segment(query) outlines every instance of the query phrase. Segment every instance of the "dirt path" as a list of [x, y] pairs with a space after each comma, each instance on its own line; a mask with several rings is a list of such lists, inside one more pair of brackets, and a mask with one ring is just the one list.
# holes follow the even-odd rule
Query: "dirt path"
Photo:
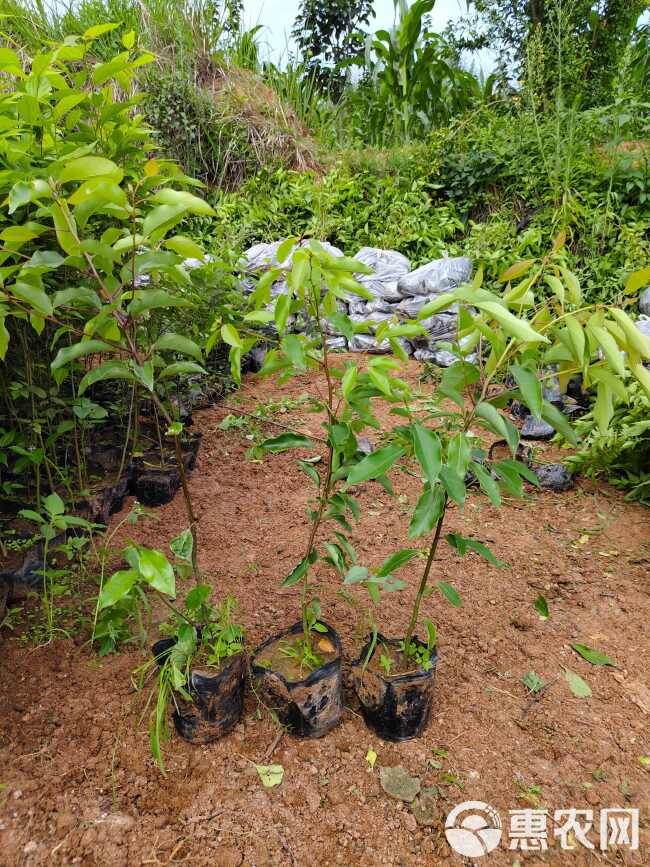
[[[143, 697], [131, 689], [129, 673], [144, 658], [136, 649], [101, 661], [74, 642], [63, 641], [32, 650], [3, 635], [0, 653], [0, 864], [158, 865], [183, 863], [219, 867], [294, 865], [301, 867], [461, 864], [443, 836], [444, 815], [463, 800], [487, 801], [500, 813], [505, 829], [501, 846], [480, 864], [650, 864], [650, 770], [638, 758], [650, 755], [650, 523], [648, 510], [626, 503], [615, 491], [583, 483], [570, 492], [511, 502], [497, 513], [483, 497], [472, 496], [463, 514], [453, 508], [447, 529], [471, 532], [511, 566], [494, 570], [473, 554], [462, 560], [448, 550], [442, 551], [436, 574], [463, 594], [464, 606], [455, 610], [436, 593], [424, 602], [424, 613], [438, 624], [440, 654], [434, 715], [424, 738], [399, 745], [383, 744], [366, 729], [350, 697], [342, 724], [322, 740], [303, 742], [283, 736], [271, 758], [285, 768], [284, 782], [275, 789], [264, 789], [250, 760], [266, 762], [277, 731], [249, 694], [243, 719], [231, 735], [211, 747], [195, 748], [174, 737], [167, 749], [168, 778], [162, 779], [150, 757], [146, 726], [139, 723]], [[219, 406], [196, 415], [195, 423], [205, 436], [191, 484], [200, 521], [200, 565], [217, 590], [238, 596], [251, 645], [296, 620], [296, 596], [277, 587], [300, 557], [305, 543], [307, 487], [290, 454], [254, 463], [245, 458], [248, 431], [217, 429], [227, 410]], [[561, 851], [550, 820], [548, 853], [508, 851], [509, 810], [580, 808], [595, 811], [614, 806], [641, 809], [640, 851]], [[414, 503], [418, 482], [406, 474], [393, 474], [398, 500], [394, 502], [376, 483], [366, 484], [361, 495], [363, 518], [355, 533], [358, 553], [376, 564], [406, 540], [406, 500]], [[421, 827], [407, 806], [385, 794], [379, 783], [379, 767], [401, 765], [440, 793], [434, 804], [443, 821]], [[338, 596], [339, 582], [323, 565], [317, 574], [324, 615], [340, 632], [349, 658], [358, 649], [363, 630], [360, 613]], [[186, 525], [179, 497], [131, 532], [137, 540], [162, 547]], [[313, 383], [306, 377], [283, 386], [247, 381], [241, 406], [313, 392]], [[402, 635], [408, 614], [405, 597], [387, 594], [376, 617], [385, 634]], [[618, 668], [591, 666], [569, 648], [573, 640], [599, 648], [617, 662]], [[530, 702], [520, 678], [532, 669], [550, 685], [538, 701]], [[592, 687], [591, 699], [574, 698], [563, 675], [564, 667], [580, 674]], [[531, 605], [541, 591], [549, 601], [552, 617], [542, 623]], [[318, 416], [302, 414], [303, 429], [318, 434]], [[415, 560], [401, 574], [413, 588], [420, 561]], [[365, 759], [369, 747], [379, 755], [373, 772]]]

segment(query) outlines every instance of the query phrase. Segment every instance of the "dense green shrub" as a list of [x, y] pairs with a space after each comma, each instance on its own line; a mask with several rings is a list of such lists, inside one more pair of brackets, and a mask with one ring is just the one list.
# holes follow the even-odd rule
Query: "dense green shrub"
[[569, 463], [576, 469], [593, 478], [604, 478], [616, 487], [627, 492], [626, 499], [635, 500], [650, 506], [650, 401], [645, 391], [636, 382], [628, 386], [628, 398], [615, 409], [608, 432], [601, 434], [592, 413], [578, 421], [577, 430], [581, 446], [576, 455], [569, 458]]

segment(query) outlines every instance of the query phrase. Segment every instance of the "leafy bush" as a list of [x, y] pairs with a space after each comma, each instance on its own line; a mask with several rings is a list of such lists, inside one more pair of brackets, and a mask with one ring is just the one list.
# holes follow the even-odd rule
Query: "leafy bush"
[[245, 180], [263, 169], [269, 171], [282, 167], [302, 170], [316, 166], [315, 145], [293, 111], [254, 73], [231, 66], [207, 62], [198, 77], [172, 70], [158, 70], [143, 81], [146, 92], [144, 107], [147, 118], [156, 130], [159, 143], [168, 156], [179, 161], [185, 171], [212, 187], [235, 190]]
[[635, 382], [627, 388], [627, 397], [615, 408], [608, 431], [601, 432], [592, 412], [578, 421], [576, 427], [581, 445], [577, 453], [568, 459], [569, 465], [593, 478], [604, 478], [614, 486], [627, 492], [626, 499], [638, 501], [650, 506], [650, 400], [647, 393]]

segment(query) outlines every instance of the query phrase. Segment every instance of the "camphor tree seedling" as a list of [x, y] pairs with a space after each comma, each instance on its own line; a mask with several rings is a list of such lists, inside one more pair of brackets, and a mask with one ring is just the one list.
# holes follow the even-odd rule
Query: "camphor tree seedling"
[[[52, 376], [59, 385], [69, 378], [74, 382], [73, 418], [81, 424], [103, 410], [87, 399], [86, 391], [95, 384], [119, 380], [131, 385], [137, 408], [141, 394], [152, 403], [164, 427], [162, 434], [172, 439], [190, 530], [194, 538], [192, 568], [198, 580], [196, 522], [187, 483], [181, 443], [183, 428], [170, 399], [169, 386], [180, 375], [203, 374], [203, 348], [182, 333], [152, 328], [152, 317], [195, 306], [194, 273], [185, 263], [188, 258], [204, 262], [204, 251], [190, 237], [171, 233], [187, 216], [214, 216], [211, 206], [185, 188], [197, 185], [171, 162], [148, 157], [152, 134], [134, 110], [136, 101], [126, 98], [138, 70], [156, 58], [134, 48], [134, 33], [123, 36], [124, 52], [104, 63], [96, 64], [91, 46], [98, 33], [92, 28], [81, 36], [69, 36], [64, 43], [33, 57], [24, 71], [19, 57], [9, 48], [3, 49], [3, 75], [12, 76], [13, 90], [0, 93], [0, 114], [12, 136], [6, 142], [21, 141], [10, 161], [16, 165], [4, 173], [10, 224], [2, 233], [5, 272], [0, 310], [0, 358], [4, 360], [14, 331], [6, 328], [7, 321], [26, 323], [40, 336], [48, 322], [54, 326], [58, 352], [51, 364]], [[15, 111], [16, 100], [32, 105], [29, 113]], [[77, 384], [72, 374], [92, 356]], [[51, 291], [58, 279], [69, 287]], [[83, 460], [77, 466], [83, 483]]]
[[[178, 720], [183, 721], [189, 716], [193, 724], [204, 709], [207, 723], [224, 723], [218, 717], [218, 700], [215, 695], [208, 709], [203, 708], [201, 687], [213, 677], [217, 680], [223, 666], [236, 656], [240, 671], [229, 688], [240, 694], [233, 697], [235, 707], [229, 723], [235, 724], [241, 710], [244, 668], [241, 656], [244, 639], [243, 629], [232, 620], [237, 603], [229, 596], [217, 611], [209, 601], [211, 587], [199, 583], [187, 593], [183, 608], [176, 605], [176, 577], [186, 577], [192, 570], [192, 535], [188, 529], [169, 543], [176, 560], [173, 566], [162, 551], [129, 544], [124, 553], [130, 569], [115, 572], [103, 586], [98, 603], [99, 612], [115, 610], [111, 628], [119, 633], [118, 621], [123, 612], [147, 603], [147, 591], [152, 592], [172, 613], [171, 623], [162, 625], [161, 632], [168, 637], [154, 645], [154, 657], [135, 671], [136, 679], [142, 686], [152, 669], [158, 669], [155, 705], [150, 717], [149, 732], [152, 754], [164, 775], [165, 769], [162, 753], [162, 743], [168, 736], [168, 710], [173, 705], [178, 729], [186, 736], [186, 730]], [[203, 743], [211, 733], [216, 737], [223, 733], [218, 727], [214, 732], [202, 731]], [[199, 709], [196, 713], [180, 706], [183, 701]], [[193, 672], [196, 664], [209, 671]], [[203, 684], [196, 686], [197, 679], [202, 679]]]
[[[650, 344], [621, 309], [583, 304], [577, 278], [564, 267], [561, 236], [543, 261], [517, 263], [502, 274], [499, 281], [507, 286], [501, 295], [483, 288], [480, 270], [473, 283], [442, 294], [421, 309], [420, 320], [458, 305], [457, 361], [445, 370], [428, 408], [416, 407], [406, 385], [402, 390], [404, 405], [391, 410], [406, 421], [393, 431], [393, 451], [383, 468], [384, 473], [405, 454], [415, 456], [422, 476], [422, 492], [412, 512], [408, 533], [411, 540], [433, 534], [403, 641], [398, 641], [407, 671], [413, 664], [424, 670], [421, 642], [415, 638], [422, 602], [432, 591], [430, 580], [439, 545], [443, 541], [461, 556], [474, 551], [498, 568], [506, 566], [479, 540], [450, 531], [443, 535], [443, 526], [452, 503], [462, 510], [471, 485], [480, 488], [496, 508], [500, 507], [503, 492], [516, 497], [523, 496], [523, 482], [539, 483], [530, 468], [518, 459], [519, 433], [506, 414], [506, 407], [515, 399], [526, 405], [536, 419], [544, 419], [573, 444], [576, 438], [568, 418], [544, 397], [543, 382], [556, 376], [562, 391], [573, 377], [581, 375], [584, 385], [598, 390], [594, 413], [604, 431], [612, 417], [614, 395], [625, 394], [630, 373], [650, 395], [650, 374], [640, 362], [650, 357]], [[346, 583], [362, 582], [376, 600], [379, 590], [370, 571], [357, 564], [347, 572]], [[496, 436], [507, 443], [511, 457], [501, 460], [490, 460], [483, 441]], [[438, 580], [437, 589], [457, 608], [463, 603], [453, 586]], [[395, 334], [389, 323], [382, 323], [376, 331], [377, 342]], [[407, 563], [416, 552], [406, 548], [393, 555], [396, 563]], [[377, 638], [373, 634], [361, 674], [375, 650]], [[429, 647], [436, 639], [434, 626], [426, 620]], [[554, 292], [551, 300], [539, 288], [545, 284]], [[513, 286], [512, 281], [532, 273]], [[429, 713], [422, 705], [422, 720]]]
[[[397, 401], [406, 385], [395, 377], [389, 379], [385, 372], [397, 363], [385, 358], [372, 359], [365, 373], [355, 364], [336, 365], [328, 346], [328, 322], [349, 337], [368, 328], [354, 323], [339, 308], [339, 302], [354, 294], [368, 299], [370, 293], [353, 278], [353, 273], [369, 273], [367, 266], [346, 257], [332, 257], [316, 240], [301, 244], [294, 238], [288, 238], [277, 251], [280, 266], [271, 269], [261, 278], [253, 295], [254, 310], [244, 317], [245, 321], [256, 323], [274, 322], [279, 335], [279, 346], [267, 354], [260, 376], [279, 373], [281, 380], [304, 373], [308, 369], [318, 370], [322, 377], [323, 396], [318, 407], [324, 412], [325, 454], [321, 463], [315, 465], [308, 460], [298, 460], [299, 467], [317, 490], [315, 506], [309, 510], [310, 528], [303, 557], [282, 583], [283, 587], [299, 586], [302, 632], [292, 642], [293, 650], [284, 650], [294, 655], [301, 669], [314, 670], [321, 660], [313, 636], [328, 630], [321, 622], [318, 601], [309, 597], [309, 574], [318, 560], [324, 561], [343, 577], [358, 560], [349, 539], [352, 528], [350, 521], [360, 519], [359, 506], [349, 488], [374, 478], [390, 490], [385, 472], [404, 450], [392, 445], [366, 456], [359, 449], [357, 435], [365, 426], [381, 429], [372, 409], [374, 399]], [[278, 454], [295, 448], [312, 450], [319, 447], [300, 431], [288, 431], [261, 442], [260, 452]], [[243, 341], [233, 327], [223, 329], [223, 338], [231, 344], [231, 360], [235, 366], [239, 363]], [[270, 310], [270, 290], [273, 282], [285, 278], [290, 291], [278, 296]], [[391, 339], [394, 344], [398, 335], [424, 333], [420, 325], [414, 323], [393, 329]], [[294, 316], [301, 317], [309, 334], [290, 334], [287, 325]], [[394, 577], [387, 571], [373, 578], [386, 589], [393, 589]], [[327, 541], [320, 541], [319, 532], [324, 524], [338, 526]]]

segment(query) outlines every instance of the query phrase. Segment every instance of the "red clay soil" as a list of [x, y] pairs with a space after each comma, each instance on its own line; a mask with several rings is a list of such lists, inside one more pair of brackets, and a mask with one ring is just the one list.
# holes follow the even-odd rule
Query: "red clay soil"
[[[650, 768], [639, 759], [650, 755], [650, 530], [649, 513], [611, 489], [582, 481], [571, 492], [538, 494], [494, 510], [483, 496], [472, 495], [463, 513], [453, 508], [447, 527], [486, 542], [510, 568], [494, 569], [473, 553], [462, 560], [444, 545], [434, 579], [449, 582], [463, 595], [463, 607], [453, 609], [437, 592], [424, 601], [424, 613], [438, 625], [440, 655], [432, 720], [423, 738], [397, 745], [382, 742], [365, 727], [351, 694], [340, 726], [320, 741], [301, 741], [282, 735], [249, 693], [243, 718], [232, 734], [210, 746], [194, 747], [174, 736], [166, 748], [167, 778], [163, 778], [151, 760], [141, 694], [131, 688], [130, 673], [147, 655], [135, 649], [99, 660], [79, 638], [31, 648], [6, 633], [0, 640], [0, 864], [142, 865], [185, 864], [219, 867], [294, 865], [299, 867], [470, 864], [452, 851], [444, 835], [444, 817], [456, 804], [473, 799], [490, 803], [505, 823], [500, 848], [473, 863], [492, 865], [650, 865]], [[308, 486], [291, 453], [248, 461], [246, 431], [217, 429], [228, 408], [221, 404], [194, 417], [205, 438], [190, 484], [199, 517], [200, 566], [219, 594], [236, 594], [251, 646], [297, 620], [297, 595], [278, 586], [304, 553]], [[614, 806], [640, 809], [640, 849], [624, 848], [594, 849], [561, 850], [549, 819], [547, 852], [508, 850], [509, 810], [580, 808], [595, 811]], [[395, 471], [396, 501], [374, 482], [361, 489], [362, 521], [354, 533], [360, 560], [375, 564], [406, 542], [406, 506], [417, 498], [418, 479]], [[356, 655], [364, 634], [362, 610], [341, 599], [339, 579], [321, 563], [316, 576], [324, 615], [340, 632], [348, 660]], [[421, 826], [407, 804], [389, 797], [380, 786], [380, 768], [399, 765], [432, 788], [433, 821]], [[404, 594], [386, 594], [375, 616], [384, 635], [402, 636], [422, 560], [414, 560], [399, 574], [410, 583]], [[139, 542], [163, 548], [186, 524], [181, 496], [130, 531]], [[307, 375], [282, 386], [249, 378], [240, 394], [241, 406], [316, 391]], [[573, 641], [597, 648], [616, 661], [616, 667], [592, 666], [570, 648]], [[284, 766], [283, 782], [272, 790], [263, 787], [252, 762]], [[574, 698], [564, 675], [565, 667], [583, 677], [594, 691], [591, 699]], [[520, 679], [533, 669], [549, 686], [533, 701]], [[319, 416], [295, 412], [273, 418], [300, 421], [304, 430], [319, 434]], [[531, 605], [540, 592], [549, 600], [551, 618], [543, 623]], [[374, 771], [365, 759], [369, 748], [378, 753]], [[354, 595], [365, 605], [364, 590]]]

